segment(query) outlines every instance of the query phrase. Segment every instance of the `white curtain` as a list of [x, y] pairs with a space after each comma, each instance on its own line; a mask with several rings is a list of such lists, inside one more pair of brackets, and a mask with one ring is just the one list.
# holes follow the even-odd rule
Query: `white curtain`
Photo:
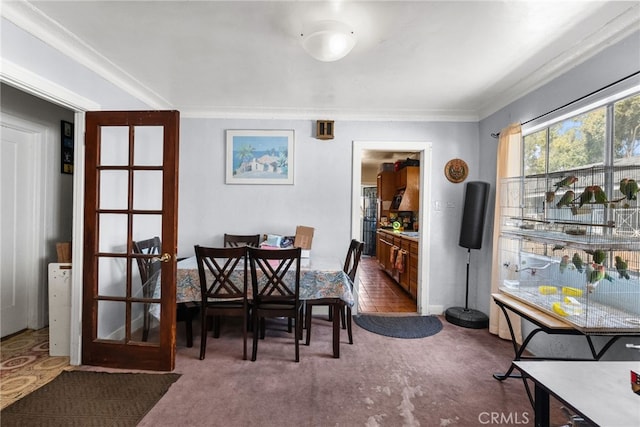
[[[496, 177], [496, 191], [494, 217], [491, 289], [491, 293], [500, 293], [500, 247], [501, 201], [501, 179], [521, 175], [521, 124], [513, 124], [500, 131], [497, 154]], [[491, 298], [489, 331], [505, 339], [511, 339], [506, 320], [502, 311]], [[518, 343], [522, 343], [520, 317], [510, 312], [509, 317]]]

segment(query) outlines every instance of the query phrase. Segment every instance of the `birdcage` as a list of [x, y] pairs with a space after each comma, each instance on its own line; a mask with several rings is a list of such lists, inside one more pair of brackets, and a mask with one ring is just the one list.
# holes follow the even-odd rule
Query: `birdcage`
[[636, 186], [628, 189], [628, 182], [640, 183], [640, 166], [623, 167], [596, 167], [573, 171], [569, 174], [558, 173], [505, 179], [501, 183], [501, 235], [499, 246], [502, 290], [511, 295], [573, 325], [586, 333], [640, 333], [640, 211]]

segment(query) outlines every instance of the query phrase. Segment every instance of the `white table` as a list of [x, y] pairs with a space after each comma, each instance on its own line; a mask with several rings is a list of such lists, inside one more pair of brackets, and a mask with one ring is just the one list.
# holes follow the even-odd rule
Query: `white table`
[[535, 382], [535, 427], [548, 427], [550, 422], [549, 411], [549, 397], [553, 396], [571, 408], [588, 422], [596, 426], [611, 427], [636, 427], [640, 425], [640, 395], [636, 395], [631, 388], [631, 369], [640, 373], [640, 361], [514, 361], [515, 366], [527, 377]]

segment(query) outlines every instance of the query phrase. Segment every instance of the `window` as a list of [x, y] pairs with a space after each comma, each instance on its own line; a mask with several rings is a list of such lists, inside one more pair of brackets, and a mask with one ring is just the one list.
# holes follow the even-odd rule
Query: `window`
[[[577, 114], [534, 129], [522, 138], [522, 160], [524, 175], [532, 179], [529, 183], [535, 183], [544, 189], [566, 176], [590, 176], [590, 182], [579, 181], [572, 188], [576, 195], [582, 194], [586, 185], [597, 185], [602, 187], [607, 194], [619, 196], [618, 184], [622, 176], [616, 170], [640, 166], [640, 92], [630, 96], [603, 104], [591, 109], [584, 110]], [[600, 221], [611, 220], [617, 225], [615, 233], [620, 236], [636, 236], [640, 231], [640, 220], [636, 209], [628, 209], [628, 202], [623, 201], [613, 209], [588, 210], [596, 219], [599, 211], [601, 215]], [[549, 220], [568, 223], [581, 220], [581, 211], [572, 209], [550, 209], [544, 214], [543, 191], [534, 186], [537, 190], [524, 188], [525, 193], [531, 196], [523, 201], [525, 210], [539, 212]], [[530, 242], [529, 252], [546, 253], [547, 249], [543, 243]], [[629, 255], [629, 268], [636, 270], [640, 269], [636, 256]], [[553, 192], [550, 199], [545, 203], [557, 203], [559, 198]], [[610, 229], [596, 229], [595, 233], [609, 233]]]
[[524, 156], [524, 175], [544, 174], [546, 170], [547, 148], [547, 136], [548, 130], [545, 129], [541, 131], [527, 135], [523, 138], [524, 142], [523, 154]]
[[640, 94], [621, 100], [615, 103], [613, 108], [614, 112], [614, 134], [613, 138], [614, 160], [614, 164], [638, 164], [640, 161]]
[[[640, 163], [640, 94], [634, 95], [563, 120], [524, 136], [523, 141], [523, 153], [524, 175], [531, 175], [567, 171], [596, 166], [636, 165]], [[610, 108], [612, 113], [613, 139], [607, 138], [608, 114]]]
[[553, 172], [569, 170], [587, 166], [604, 165], [605, 141], [605, 107], [593, 111], [576, 116], [553, 125], [549, 129], [549, 162], [548, 171]]

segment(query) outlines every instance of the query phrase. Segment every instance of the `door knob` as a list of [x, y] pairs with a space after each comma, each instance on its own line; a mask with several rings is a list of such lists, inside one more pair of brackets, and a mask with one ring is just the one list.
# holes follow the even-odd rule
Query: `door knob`
[[172, 257], [171, 256], [169, 253], [164, 253], [159, 257], [159, 261], [164, 262], [170, 262]]

